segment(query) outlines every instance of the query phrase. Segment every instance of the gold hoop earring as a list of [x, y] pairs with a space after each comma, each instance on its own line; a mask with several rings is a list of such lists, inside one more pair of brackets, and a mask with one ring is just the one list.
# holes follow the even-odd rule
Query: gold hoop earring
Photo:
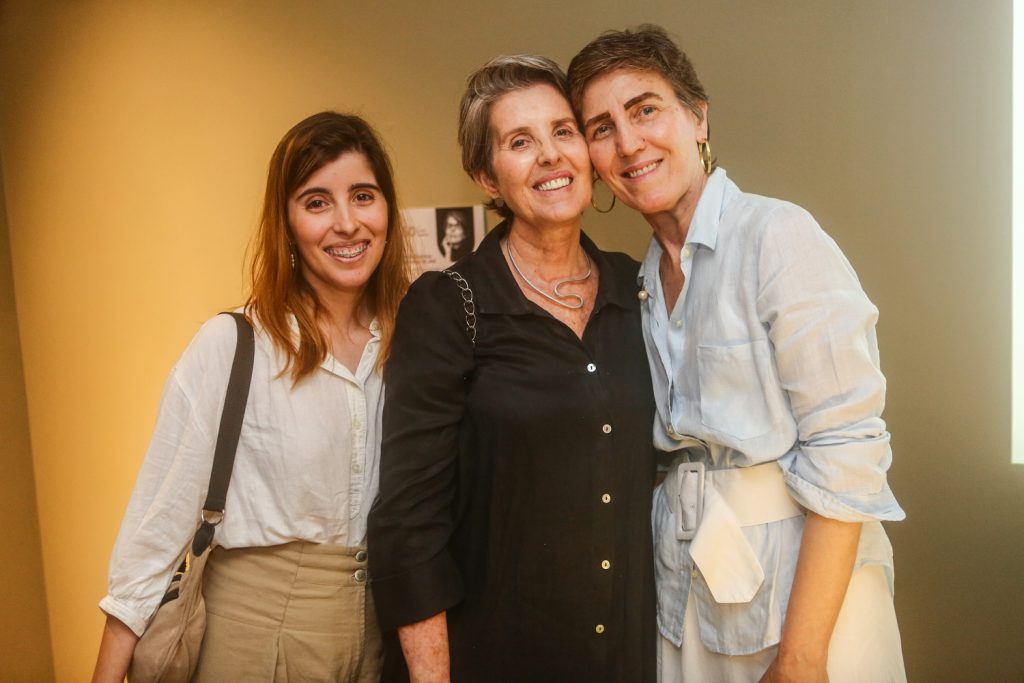
[[[611, 203], [608, 208], [603, 210], [596, 205], [594, 201], [594, 197], [592, 192], [590, 203], [594, 210], [602, 214], [606, 214], [612, 211], [616, 203], [616, 197], [613, 193], [613, 198]], [[600, 181], [600, 177], [594, 180], [594, 184]]]
[[697, 142], [699, 157], [706, 175], [710, 175], [713, 170], [713, 162], [710, 149], [710, 145], [708, 140]]

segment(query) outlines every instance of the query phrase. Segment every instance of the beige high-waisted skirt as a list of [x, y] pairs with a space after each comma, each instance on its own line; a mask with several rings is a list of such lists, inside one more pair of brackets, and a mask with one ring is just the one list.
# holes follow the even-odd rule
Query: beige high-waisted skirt
[[258, 682], [293, 683], [297, 681], [378, 682], [381, 668], [381, 640], [368, 582], [366, 549], [302, 542], [262, 548], [213, 549], [204, 573], [204, 594], [207, 612], [207, 625], [197, 670], [192, 680], [204, 683]]

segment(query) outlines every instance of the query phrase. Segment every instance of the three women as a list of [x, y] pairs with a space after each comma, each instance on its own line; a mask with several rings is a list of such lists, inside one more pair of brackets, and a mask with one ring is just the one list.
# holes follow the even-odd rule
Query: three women
[[[361, 118], [326, 112], [302, 120], [283, 137], [271, 159], [261, 222], [256, 239], [252, 291], [244, 311], [255, 330], [256, 350], [249, 395], [222, 522], [204, 575], [207, 625], [195, 681], [379, 680], [381, 643], [367, 577], [366, 518], [376, 492], [383, 390], [380, 369], [390, 349], [398, 303], [408, 283], [404, 238], [389, 158], [373, 130]], [[164, 390], [156, 426], [111, 558], [109, 592], [100, 605], [108, 616], [93, 681], [122, 681], [138, 638], [144, 631], [200, 518], [236, 336], [235, 323], [227, 316], [216, 316], [202, 327], [174, 368]]]
[[[369, 519], [375, 591], [382, 624], [397, 629], [414, 680], [654, 680], [654, 642], [662, 681], [903, 680], [903, 670], [892, 600], [892, 552], [878, 521], [903, 517], [884, 479], [891, 456], [881, 412], [884, 393], [874, 334], [875, 311], [839, 249], [798, 206], [741, 192], [714, 163], [708, 142], [707, 97], [688, 59], [661, 30], [649, 28], [604, 35], [583, 49], [571, 66], [573, 115], [563, 74], [548, 59], [525, 57], [495, 59], [471, 77], [459, 114], [464, 166], [506, 220], [448, 275], [428, 274], [412, 288], [396, 324], [385, 415], [380, 499]], [[291, 163], [279, 149], [291, 180], [268, 192], [261, 257], [267, 296], [248, 303], [264, 344], [262, 381], [282, 394], [253, 419], [284, 422], [272, 445], [365, 437], [363, 456], [347, 456], [345, 477], [315, 467], [298, 480], [315, 505], [331, 491], [348, 492], [343, 510], [276, 509], [263, 498], [282, 471], [233, 487], [220, 546], [250, 548], [301, 541], [297, 563], [312, 544], [358, 545], [373, 484], [372, 403], [351, 411], [352, 386], [370, 383], [375, 314], [385, 337], [404, 281], [391, 172], [363, 148], [334, 148], [334, 157]], [[132, 640], [118, 624], [139, 633], [176, 557], [140, 558], [140, 540], [186, 538], [196, 519], [175, 520], [170, 531], [157, 528], [165, 480], [198, 459], [207, 412], [228, 347], [222, 323], [211, 320], [186, 352], [166, 390], [160, 423], [114, 555], [108, 627], [98, 673]], [[580, 230], [590, 192], [593, 167], [619, 200], [646, 216], [655, 236], [642, 267], [623, 256], [599, 251]], [[342, 375], [346, 366], [353, 378], [332, 414], [352, 417], [340, 435], [325, 413], [289, 414], [319, 370]], [[242, 590], [211, 599], [211, 635], [217, 632], [219, 605], [243, 604], [258, 571], [222, 548], [218, 564]], [[654, 502], [655, 570], [647, 525], [654, 471], [648, 432], [656, 405], [655, 444], [675, 457]], [[234, 509], [246, 510], [255, 538], [231, 530]], [[234, 622], [222, 650], [267, 665], [241, 651]], [[290, 280], [284, 270], [288, 234], [299, 266]], [[392, 657], [384, 678], [404, 678], [401, 659]], [[290, 527], [312, 518], [322, 526], [302, 534]], [[652, 575], [657, 572], [657, 637], [654, 632]], [[274, 450], [265, 443], [252, 446], [255, 461]], [[289, 666], [286, 648], [266, 670]], [[198, 506], [201, 495], [195, 480], [184, 487]], [[387, 220], [374, 213], [374, 196], [383, 198]], [[333, 214], [355, 216], [348, 234]], [[250, 636], [266, 651], [263, 631]], [[365, 660], [376, 657], [368, 639]]]

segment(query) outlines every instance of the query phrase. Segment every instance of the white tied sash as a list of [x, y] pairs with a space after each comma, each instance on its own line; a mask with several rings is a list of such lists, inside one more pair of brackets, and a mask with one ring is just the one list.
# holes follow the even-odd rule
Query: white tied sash
[[676, 518], [677, 536], [680, 540], [692, 540], [689, 550], [691, 557], [703, 576], [715, 600], [720, 603], [747, 603], [755, 596], [764, 579], [764, 570], [743, 532], [742, 527], [768, 523], [802, 515], [804, 511], [789, 494], [780, 468], [775, 461], [755, 466], [717, 470], [706, 469], [702, 462], [680, 462], [670, 471], [665, 481], [666, 492]]

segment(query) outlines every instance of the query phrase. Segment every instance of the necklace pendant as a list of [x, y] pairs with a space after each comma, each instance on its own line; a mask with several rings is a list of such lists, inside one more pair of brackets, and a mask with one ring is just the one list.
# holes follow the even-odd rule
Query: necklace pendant
[[[572, 276], [560, 279], [552, 286], [553, 296], [544, 291], [530, 281], [519, 267], [516, 261], [510, 238], [506, 238], [504, 242], [510, 263], [526, 285], [531, 289], [552, 302], [567, 309], [576, 310], [583, 308], [585, 301], [583, 296], [573, 293], [563, 293], [559, 290], [564, 284], [587, 281], [592, 274], [593, 265], [588, 254], [581, 248], [587, 263], [587, 272], [580, 276]], [[574, 299], [576, 303], [568, 303], [563, 299]]]

